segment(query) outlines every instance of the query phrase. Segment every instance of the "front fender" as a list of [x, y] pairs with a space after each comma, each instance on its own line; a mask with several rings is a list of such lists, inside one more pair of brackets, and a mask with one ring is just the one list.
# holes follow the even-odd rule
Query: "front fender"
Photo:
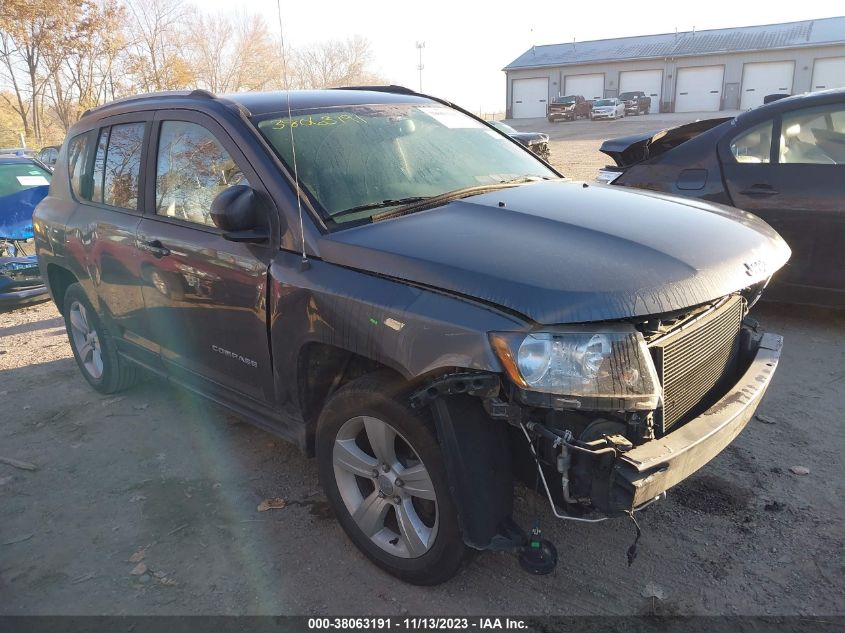
[[301, 412], [297, 398], [297, 361], [301, 348], [310, 343], [324, 343], [373, 360], [393, 369], [409, 380], [443, 369], [454, 367], [499, 373], [503, 370], [489, 343], [487, 334], [491, 331], [527, 329], [527, 324], [513, 316], [468, 299], [314, 259], [304, 271], [300, 266], [301, 256], [282, 251], [270, 265], [270, 335], [278, 401], [294, 405]]

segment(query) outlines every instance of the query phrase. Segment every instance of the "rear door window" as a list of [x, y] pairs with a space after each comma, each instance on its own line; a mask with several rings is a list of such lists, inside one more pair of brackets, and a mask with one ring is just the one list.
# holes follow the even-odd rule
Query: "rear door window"
[[138, 210], [140, 169], [145, 125], [144, 123], [130, 123], [112, 126], [109, 138], [104, 170], [103, 187], [103, 203], [112, 206], [132, 210]]
[[146, 124], [142, 121], [105, 127], [100, 130], [97, 139], [91, 177], [90, 193], [86, 192], [84, 183], [80, 183], [81, 197], [90, 201], [133, 211], [138, 211], [139, 186], [143, 144]]

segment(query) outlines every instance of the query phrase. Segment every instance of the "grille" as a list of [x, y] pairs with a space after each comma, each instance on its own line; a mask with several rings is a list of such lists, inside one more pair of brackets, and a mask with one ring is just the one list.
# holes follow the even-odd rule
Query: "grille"
[[744, 300], [740, 297], [733, 297], [715, 310], [684, 328], [657, 341], [651, 349], [663, 389], [663, 405], [656, 413], [656, 428], [663, 433], [683, 420], [684, 416], [697, 406], [703, 399], [735, 365], [739, 343], [740, 327], [744, 309]]

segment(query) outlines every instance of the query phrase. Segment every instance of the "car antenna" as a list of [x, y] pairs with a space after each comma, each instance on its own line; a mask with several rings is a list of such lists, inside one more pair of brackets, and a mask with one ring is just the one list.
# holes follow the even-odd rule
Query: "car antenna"
[[290, 131], [290, 137], [296, 196], [300, 229], [302, 253], [302, 259], [300, 265], [300, 270], [303, 271], [310, 269], [310, 263], [307, 257], [304, 230], [304, 226], [300, 186], [298, 177], [298, 173], [291, 108], [290, 83], [287, 66], [284, 32], [282, 20], [281, 0], [277, 0], [277, 10], [280, 33], [280, 41], [286, 96], [288, 116], [288, 127]]

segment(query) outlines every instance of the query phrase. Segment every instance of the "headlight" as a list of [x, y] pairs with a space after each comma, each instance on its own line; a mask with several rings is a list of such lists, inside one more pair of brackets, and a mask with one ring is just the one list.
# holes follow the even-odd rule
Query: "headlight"
[[642, 334], [626, 326], [607, 326], [601, 328], [580, 327], [557, 331], [536, 332], [525, 335], [519, 334], [491, 333], [491, 343], [513, 382], [525, 390], [567, 396], [574, 398], [612, 399], [616, 407], [620, 399], [624, 399], [627, 407], [637, 409], [653, 409], [658, 406], [661, 394], [660, 382]]

